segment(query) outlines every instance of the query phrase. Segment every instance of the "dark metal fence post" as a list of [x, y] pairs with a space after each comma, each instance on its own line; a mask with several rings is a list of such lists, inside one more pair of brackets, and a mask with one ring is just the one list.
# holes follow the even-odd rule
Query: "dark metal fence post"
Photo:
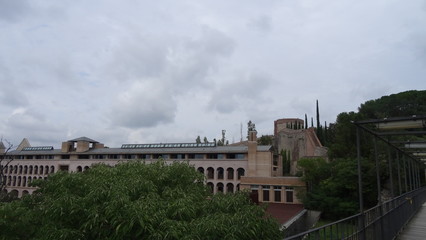
[[404, 176], [405, 188], [405, 192], [408, 192], [408, 187], [407, 172], [407, 168], [406, 166], [407, 162], [405, 158], [405, 155], [403, 155], [403, 164]]
[[390, 183], [391, 193], [391, 197], [392, 199], [395, 195], [394, 194], [394, 187], [393, 178], [393, 174], [392, 159], [390, 146], [388, 146], [388, 157], [389, 173]]
[[396, 151], [397, 162], [398, 178], [399, 196], [400, 194], [401, 196], [402, 192], [401, 177], [400, 170], [401, 172], [400, 165], [399, 151]]
[[412, 191], [413, 190], [413, 186], [412, 171], [412, 167], [411, 160], [409, 157], [408, 162], [408, 171], [409, 187], [409, 191]]
[[359, 199], [359, 203], [360, 213], [358, 221], [358, 229], [360, 232], [360, 238], [361, 240], [365, 240], [366, 238], [365, 226], [364, 213], [363, 198], [362, 177], [361, 157], [360, 142], [360, 131], [359, 126], [356, 126], [356, 134], [357, 148], [358, 174], [358, 181]]
[[375, 135], [373, 139], [374, 149], [374, 153], [376, 169], [377, 190], [377, 196], [379, 212], [380, 229], [380, 238], [378, 239], [382, 239], [384, 236], [383, 221], [382, 216], [383, 218], [383, 213], [381, 196], [381, 192], [380, 173], [380, 167], [378, 157], [377, 142], [377, 138]]

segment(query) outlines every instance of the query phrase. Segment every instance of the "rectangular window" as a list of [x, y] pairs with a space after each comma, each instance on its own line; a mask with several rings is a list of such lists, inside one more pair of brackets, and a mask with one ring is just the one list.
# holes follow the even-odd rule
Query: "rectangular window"
[[67, 173], [69, 169], [69, 165], [59, 165], [59, 170], [62, 171], [67, 171]]
[[290, 203], [294, 202], [293, 201], [293, 191], [291, 190], [286, 190], [286, 201]]
[[89, 159], [89, 155], [78, 155], [78, 159]]
[[207, 154], [207, 159], [217, 159], [218, 155], [216, 154]]
[[70, 155], [61, 155], [61, 159], [70, 159]]
[[204, 159], [204, 154], [188, 154], [188, 158], [191, 159]]
[[235, 153], [237, 154], [233, 153], [229, 153], [231, 154], [227, 154], [227, 158], [230, 159], [244, 159], [245, 157], [243, 153]]
[[281, 187], [279, 186], [274, 186], [274, 201], [277, 202], [281, 202]]
[[270, 192], [269, 188], [265, 188], [265, 186], [263, 186], [263, 191], [262, 189], [263, 193], [263, 201], [268, 202], [269, 200], [269, 192]]
[[185, 158], [184, 154], [171, 154], [170, 157], [172, 159], [185, 159]]

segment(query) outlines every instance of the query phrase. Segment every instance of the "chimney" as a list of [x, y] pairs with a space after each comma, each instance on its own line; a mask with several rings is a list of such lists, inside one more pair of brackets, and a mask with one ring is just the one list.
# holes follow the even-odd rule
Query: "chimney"
[[257, 131], [255, 130], [251, 130], [253, 131], [249, 131], [248, 141], [252, 141], [257, 142]]

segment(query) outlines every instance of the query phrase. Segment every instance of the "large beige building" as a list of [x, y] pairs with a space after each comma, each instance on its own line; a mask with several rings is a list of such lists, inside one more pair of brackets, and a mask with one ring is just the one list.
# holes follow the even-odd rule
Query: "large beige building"
[[284, 149], [290, 156], [290, 175], [296, 175], [299, 170], [297, 166], [297, 163], [300, 158], [307, 158], [318, 157], [327, 158], [327, 148], [322, 145], [316, 134], [314, 127], [304, 128], [304, 121], [300, 119], [294, 118], [286, 118], [274, 121], [274, 132], [275, 144], [277, 152], [279, 153]]
[[46, 179], [48, 175], [58, 171], [79, 172], [85, 171], [95, 164], [101, 163], [113, 166], [120, 162], [140, 159], [148, 163], [154, 162], [161, 158], [168, 162], [175, 161], [187, 161], [196, 169], [205, 175], [206, 184], [211, 187], [213, 193], [232, 193], [241, 189], [247, 189], [252, 192], [259, 202], [271, 202], [295, 204], [300, 203], [296, 193], [306, 187], [299, 177], [283, 176], [279, 158], [274, 152], [272, 146], [258, 146], [257, 141], [257, 131], [253, 129], [249, 132], [248, 141], [239, 145], [217, 146], [213, 143], [167, 143], [145, 144], [124, 144], [118, 148], [109, 148], [94, 140], [84, 137], [70, 140], [62, 143], [60, 150], [49, 146], [32, 147], [25, 138], [17, 149], [8, 153], [6, 157], [15, 159], [4, 170], [4, 180], [6, 184], [6, 190], [20, 196], [31, 193], [37, 189], [29, 185], [34, 179]]

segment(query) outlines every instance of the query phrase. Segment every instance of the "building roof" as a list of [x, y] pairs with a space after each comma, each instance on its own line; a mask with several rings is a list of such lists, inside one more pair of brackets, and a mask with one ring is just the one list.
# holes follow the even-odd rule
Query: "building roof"
[[24, 138], [19, 145], [18, 144], [17, 150], [21, 150], [27, 147], [31, 147], [31, 146], [27, 138]]
[[304, 210], [304, 208], [302, 204], [293, 204], [273, 203], [269, 203], [268, 202], [266, 211], [280, 223], [280, 225], [284, 224], [285, 223], [294, 217], [302, 211]]
[[[177, 148], [163, 147], [165, 148], [105, 148], [91, 149], [88, 151], [80, 153], [72, 152], [63, 152], [59, 149], [44, 150], [46, 149], [34, 150], [28, 149], [24, 151], [14, 150], [16, 151], [9, 152], [14, 155], [59, 155], [78, 154], [82, 155], [87, 154], [164, 154], [195, 153], [211, 153], [215, 154], [224, 153], [245, 153], [249, 150], [247, 146], [218, 146], [214, 147], [199, 147]], [[258, 151], [265, 152], [270, 151], [271, 146], [258, 146], [257, 149]], [[35, 149], [36, 147], [32, 147]]]
[[73, 142], [84, 141], [92, 143], [100, 143], [97, 141], [89, 138], [82, 136], [84, 137], [75, 138], [77, 139], [68, 140], [68, 142]]

